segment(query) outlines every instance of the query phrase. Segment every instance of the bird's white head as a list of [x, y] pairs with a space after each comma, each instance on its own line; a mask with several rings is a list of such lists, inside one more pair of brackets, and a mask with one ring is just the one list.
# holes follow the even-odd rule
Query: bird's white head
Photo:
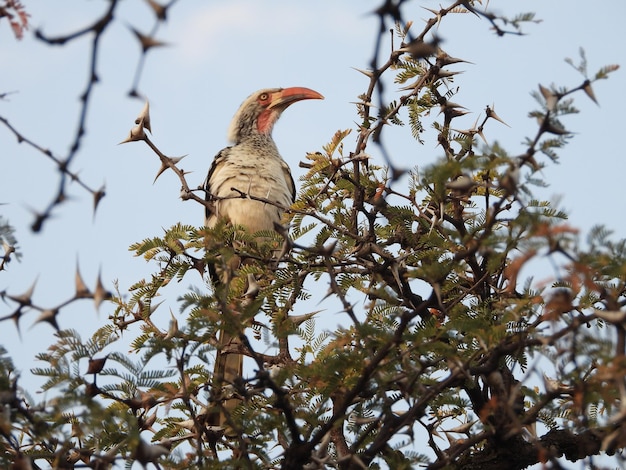
[[270, 136], [275, 123], [286, 108], [295, 102], [308, 99], [324, 99], [321, 94], [313, 90], [302, 87], [293, 87], [289, 88], [272, 88], [259, 90], [248, 97], [242, 104], [232, 119], [228, 132], [229, 141], [236, 144], [249, 137], [261, 135]]

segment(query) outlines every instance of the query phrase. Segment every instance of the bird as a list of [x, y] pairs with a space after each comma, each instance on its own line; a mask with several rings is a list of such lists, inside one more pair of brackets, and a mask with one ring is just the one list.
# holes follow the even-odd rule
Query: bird
[[[230, 123], [227, 137], [232, 145], [223, 149], [215, 156], [204, 184], [206, 199], [211, 202], [205, 211], [205, 225], [210, 228], [215, 226], [221, 219], [232, 225], [242, 226], [248, 234], [273, 230], [282, 219], [283, 208], [288, 207], [294, 202], [296, 188], [288, 165], [282, 158], [272, 137], [272, 131], [276, 122], [288, 106], [302, 100], [324, 98], [319, 92], [303, 87], [261, 89], [250, 95], [241, 105]], [[213, 384], [218, 393], [228, 397], [222, 402], [222, 410], [209, 416], [209, 425], [227, 429], [228, 415], [241, 401], [231, 393], [219, 392], [225, 386], [232, 386], [243, 374], [243, 356], [236, 352], [240, 346], [240, 338], [222, 329], [219, 334], [213, 379]], [[218, 274], [214, 265], [209, 271], [214, 284], [227, 287], [231, 279], [227, 269]], [[245, 196], [261, 198], [265, 201], [255, 200]], [[238, 265], [242, 260], [234, 260]]]

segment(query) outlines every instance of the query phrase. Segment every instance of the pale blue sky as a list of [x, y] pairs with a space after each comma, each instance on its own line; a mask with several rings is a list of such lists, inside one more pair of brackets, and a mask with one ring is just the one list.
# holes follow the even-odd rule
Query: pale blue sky
[[[157, 36], [170, 46], [149, 52], [140, 91], [151, 100], [153, 140], [169, 156], [188, 155], [182, 163], [192, 187], [201, 184], [214, 154], [227, 144], [225, 136], [231, 117], [243, 99], [254, 90], [270, 86], [306, 86], [325, 94], [325, 101], [304, 102], [290, 108], [276, 127], [274, 138], [297, 178], [303, 171], [297, 166], [306, 152], [319, 150], [338, 129], [352, 128], [357, 119], [352, 102], [366, 89], [366, 78], [352, 69], [369, 67], [378, 18], [367, 13], [383, 2], [323, 0], [312, 2], [215, 1], [180, 1]], [[56, 189], [58, 175], [53, 165], [41, 155], [20, 144], [0, 125], [1, 158], [0, 213], [15, 226], [24, 259], [0, 274], [0, 288], [19, 295], [38, 279], [33, 302], [49, 308], [72, 296], [76, 259], [89, 286], [93, 287], [99, 268], [108, 289], [116, 278], [123, 292], [136, 280], [151, 273], [152, 267], [128, 253], [129, 244], [162, 233], [162, 229], [178, 222], [201, 225], [204, 211], [199, 205], [178, 200], [179, 182], [168, 172], [151, 184], [159, 165], [156, 156], [141, 142], [117, 146], [126, 136], [143, 103], [127, 97], [139, 52], [127, 25], [147, 32], [154, 24], [144, 1], [122, 1], [117, 23], [103, 37], [99, 75], [87, 126], [87, 136], [72, 168], [94, 189], [106, 183], [107, 194], [92, 222], [92, 199], [81, 188], [71, 187], [72, 201], [56, 209], [41, 235], [32, 235], [27, 228], [33, 220], [28, 208], [43, 209]], [[457, 128], [469, 128], [486, 105], [492, 105], [511, 128], [490, 123], [485, 133], [489, 141], [496, 139], [513, 154], [522, 151], [521, 140], [536, 131], [535, 123], [526, 116], [536, 105], [529, 93], [540, 83], [576, 86], [583, 80], [563, 59], [567, 56], [577, 60], [580, 45], [586, 49], [590, 73], [609, 63], [626, 64], [625, 2], [617, 0], [597, 2], [561, 0], [491, 1], [489, 7], [509, 14], [533, 10], [543, 22], [524, 26], [525, 36], [495, 37], [486, 21], [467, 15], [444, 22], [438, 31], [448, 54], [473, 62], [454, 67], [465, 72], [454, 83], [462, 88], [455, 100], [474, 112], [455, 122]], [[563, 120], [568, 129], [578, 134], [561, 153], [561, 164], [542, 171], [551, 186], [541, 192], [542, 197], [562, 196], [562, 206], [571, 213], [571, 225], [587, 230], [596, 223], [604, 223], [626, 237], [626, 224], [622, 216], [623, 156], [624, 70], [594, 85], [600, 108], [580, 93], [575, 101], [582, 113]], [[18, 91], [0, 103], [0, 114], [27, 136], [63, 157], [77, 125], [78, 97], [86, 82], [88, 41], [83, 39], [61, 48], [50, 48], [29, 35], [18, 43], [5, 22], [0, 23], [0, 61], [4, 64], [0, 82], [0, 92]], [[29, 0], [26, 4], [33, 28], [41, 27], [47, 35], [64, 34], [91, 22], [107, 2]], [[21, 318], [22, 341], [9, 321], [0, 325], [0, 342], [9, 349], [22, 372], [23, 383], [34, 384], [27, 371], [34, 364], [33, 357], [53, 340], [48, 325], [32, 325], [38, 313], [32, 312]], [[389, 129], [385, 139], [397, 166], [427, 165], [442, 154], [432, 133], [422, 147], [412, 140], [407, 129]], [[106, 320], [113, 307], [104, 304], [98, 317], [89, 302], [83, 300], [58, 316], [61, 328], [75, 327], [86, 335]], [[414, 19], [416, 33], [429, 13], [419, 5], [437, 9], [439, 1], [412, 1], [403, 6], [404, 19]], [[163, 322], [169, 318], [168, 306], [178, 312], [173, 299], [163, 310]], [[376, 147], [368, 147], [375, 162], [382, 163]], [[0, 316], [11, 312], [11, 307], [0, 303]], [[345, 143], [349, 149], [355, 138], [350, 136]], [[395, 92], [387, 87], [389, 100]]]

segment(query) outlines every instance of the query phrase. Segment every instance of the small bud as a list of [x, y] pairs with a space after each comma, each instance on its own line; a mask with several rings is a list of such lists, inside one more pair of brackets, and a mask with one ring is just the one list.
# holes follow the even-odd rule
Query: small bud
[[550, 90], [540, 84], [539, 83], [539, 88], [542, 95], [546, 101], [546, 107], [551, 113], [555, 110], [559, 97], [554, 93]]
[[88, 361], [88, 369], [86, 373], [89, 374], [96, 374], [100, 373], [103, 369], [107, 359], [108, 359], [108, 355], [104, 357], [96, 359], [92, 358], [91, 357]]
[[146, 139], [146, 135], [144, 131], [144, 127], [140, 124], [133, 127], [130, 132], [129, 136], [124, 140], [119, 143], [120, 144], [128, 143], [129, 142], [145, 140]]
[[103, 301], [111, 298], [111, 293], [105, 289], [101, 279], [101, 273], [99, 273], [97, 278], [95, 290], [93, 295], [94, 303], [98, 311], [100, 306]]
[[75, 282], [75, 287], [76, 291], [75, 298], [91, 298], [91, 293], [84, 281], [81, 275], [79, 268], [78, 261], [76, 265]]
[[56, 309], [46, 309], [42, 311], [39, 317], [35, 320], [34, 324], [45, 322], [49, 323], [55, 330], [59, 331], [60, 329], [58, 325], [56, 317], [60, 311]]
[[140, 125], [145, 129], [152, 133], [151, 128], [151, 121], [149, 111], [149, 103], [150, 102], [146, 101], [140, 113], [135, 121], [135, 124]]
[[495, 108], [493, 106], [491, 107], [487, 106], [485, 111], [488, 118], [492, 118], [500, 122], [505, 125], [505, 126], [510, 127], [507, 123], [500, 118], [495, 112]]

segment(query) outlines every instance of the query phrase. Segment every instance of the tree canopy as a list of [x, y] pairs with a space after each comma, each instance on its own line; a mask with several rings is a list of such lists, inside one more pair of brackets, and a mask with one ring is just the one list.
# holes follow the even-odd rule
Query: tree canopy
[[[592, 71], [583, 50], [571, 64], [575, 85], [540, 84], [533, 93], [537, 107], [523, 111], [537, 122], [533, 134], [524, 137], [521, 153], [489, 139], [490, 128], [508, 125], [492, 105], [484, 107], [471, 127], [459, 124], [468, 111], [456, 95], [473, 84], [458, 78], [466, 59], [453, 56], [454, 44], [445, 42], [447, 20], [456, 16], [494, 30], [494, 47], [538, 20], [531, 12], [509, 17], [495, 13], [487, 2], [460, 0], [425, 9], [427, 20], [420, 25], [401, 7], [404, 2], [384, 1], [375, 12], [380, 23], [370, 64], [363, 67], [353, 119], [300, 160], [305, 173], [299, 182], [297, 197], [278, 232], [252, 234], [225, 223], [210, 228], [181, 222], [140, 239], [129, 248], [148, 263], [150, 274], [134, 283], [107, 289], [101, 277], [91, 289], [76, 270], [75, 295], [55, 307], [40, 307], [32, 300], [32, 289], [22, 294], [1, 290], [7, 310], [3, 327], [33, 309], [57, 330], [55, 342], [35, 356], [40, 363], [31, 372], [44, 379], [42, 401], [21, 386], [22, 379], [7, 351], [0, 350], [0, 462], [7, 468], [128, 468], [136, 462], [148, 468], [336, 468], [523, 469], [542, 462], [547, 468], [562, 468], [566, 460], [596, 465], [600, 455], [619, 459], [626, 442], [626, 427], [622, 399], [626, 393], [626, 312], [626, 243], [599, 224], [583, 237], [561, 208], [535, 195], [544, 184], [542, 171], [572, 149], [568, 118], [577, 111], [574, 99], [602, 101], [601, 81], [619, 68], [611, 63]], [[60, 175], [57, 192], [45, 209], [35, 214], [32, 230], [42, 231], [74, 182], [90, 194], [97, 209], [107, 192], [84, 181], [72, 164], [81, 147], [91, 96], [95, 93], [98, 41], [113, 23], [120, 2], [110, 0], [104, 14], [80, 31], [55, 38], [37, 30], [37, 38], [51, 45], [63, 45], [89, 34], [93, 72], [82, 96], [79, 124], [67, 155], [56, 155], [0, 116], [5, 131], [52, 160]], [[158, 133], [146, 102], [136, 119], [129, 115], [125, 145], [152, 152], [160, 165], [154, 183], [202, 212], [206, 197], [185, 172], [182, 158], [160, 149]], [[213, 387], [213, 365], [220, 329], [241, 339], [238, 351], [247, 357], [244, 378], [220, 390]], [[109, 318], [86, 336], [73, 328], [61, 329], [56, 316], [71, 303], [90, 298]], [[149, 51], [162, 44], [156, 34], [176, 5], [148, 1], [156, 26], [150, 35], [133, 30], [143, 49], [131, 96], [140, 97], [143, 61]], [[9, 220], [0, 219], [0, 280], [10, 272], [18, 241]], [[8, 0], [0, 9], [0, 28], [7, 19], [18, 38], [28, 25], [28, 5]], [[213, 288], [206, 274], [208, 263], [229, 271], [235, 255], [250, 261], [235, 272], [229, 288]], [[228, 414], [226, 429], [207, 425], [207, 416], [236, 394], [242, 403]], [[391, 141], [398, 131], [415, 139], [405, 155], [396, 153]], [[179, 308], [163, 315], [162, 299]], [[176, 184], [162, 181], [160, 174], [174, 175]], [[435, 152], [423, 144], [426, 139], [438, 143]], [[278, 251], [278, 268], [268, 269]]]

